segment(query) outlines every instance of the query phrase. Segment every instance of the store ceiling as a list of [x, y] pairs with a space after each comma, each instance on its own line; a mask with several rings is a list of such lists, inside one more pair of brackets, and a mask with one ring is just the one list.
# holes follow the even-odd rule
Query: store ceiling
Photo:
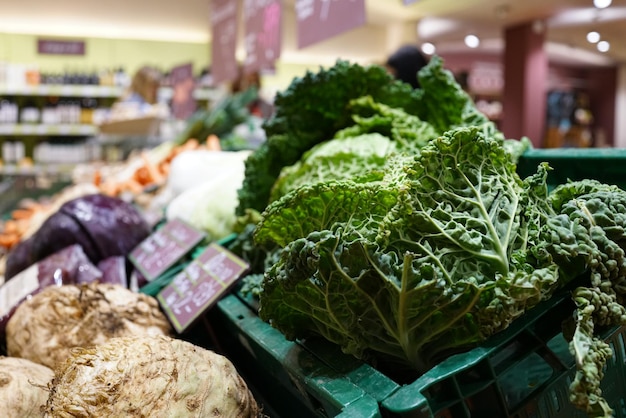
[[[525, 23], [537, 21], [546, 30], [546, 40], [549, 46], [548, 51], [553, 59], [564, 62], [596, 63], [600, 65], [626, 62], [626, 0], [613, 0], [611, 6], [605, 9], [596, 9], [593, 5], [593, 0], [423, 0], [407, 7], [402, 6], [399, 1], [372, 0], [367, 3], [376, 8], [376, 13], [381, 16], [385, 13], [391, 19], [399, 19], [419, 21], [418, 30], [420, 41], [432, 41], [440, 51], [467, 49], [463, 44], [463, 37], [471, 32], [483, 39], [483, 49], [499, 51], [503, 46], [502, 35], [505, 28]], [[592, 30], [599, 32], [603, 40], [609, 41], [611, 47], [607, 53], [599, 53], [595, 44], [590, 44], [586, 39], [586, 34]]]
[[[404, 6], [401, 0], [366, 0], [368, 20], [371, 27], [380, 30], [381, 26], [401, 24], [418, 27], [419, 41], [432, 41], [437, 47], [439, 53], [456, 50], [470, 51], [462, 44], [463, 37], [471, 31], [482, 39], [481, 46], [474, 52], [497, 51], [502, 50], [501, 34], [506, 27], [536, 20], [545, 24], [549, 55], [554, 60], [603, 65], [626, 62], [626, 0], [614, 0], [608, 9], [598, 10], [593, 7], [592, 0], [420, 0], [409, 6]], [[52, 2], [48, 0], [0, 0], [0, 32], [14, 32], [74, 36], [99, 36], [201, 42], [209, 40], [209, 0], [183, 0], [178, 2], [170, 0], [60, 0]], [[594, 45], [585, 41], [588, 30], [597, 30], [612, 46], [606, 54], [598, 53]], [[287, 9], [293, 8], [294, 0], [285, 0]], [[340, 55], [343, 51], [334, 51]], [[381, 51], [383, 57], [387, 51]]]

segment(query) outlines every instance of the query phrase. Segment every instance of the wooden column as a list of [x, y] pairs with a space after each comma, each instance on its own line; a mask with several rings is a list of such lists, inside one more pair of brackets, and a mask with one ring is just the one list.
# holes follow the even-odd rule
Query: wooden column
[[541, 147], [543, 140], [545, 126], [546, 104], [546, 91], [548, 72], [548, 59], [543, 47], [545, 33], [542, 25], [532, 22], [505, 28], [503, 118], [501, 128], [506, 137], [517, 139], [526, 136], [530, 139], [535, 147]]

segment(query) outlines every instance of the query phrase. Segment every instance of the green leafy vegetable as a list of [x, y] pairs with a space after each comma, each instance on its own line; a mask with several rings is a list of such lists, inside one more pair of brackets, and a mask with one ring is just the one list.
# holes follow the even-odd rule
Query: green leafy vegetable
[[377, 133], [335, 139], [318, 144], [304, 154], [302, 158], [292, 166], [285, 167], [274, 184], [271, 194], [271, 202], [276, 200], [290, 191], [304, 185], [337, 179], [347, 179], [358, 176], [371, 169], [383, 166], [388, 156], [395, 148], [395, 144], [388, 138]]
[[586, 180], [557, 187], [551, 197], [556, 207], [560, 207], [560, 213], [557, 218], [562, 226], [566, 226], [569, 234], [560, 233], [560, 240], [554, 235], [550, 250], [562, 266], [570, 271], [574, 268], [589, 275], [588, 283], [573, 290], [573, 298], [577, 308], [575, 332], [570, 343], [570, 350], [576, 359], [577, 373], [571, 387], [570, 401], [593, 416], [611, 417], [611, 409], [602, 397], [600, 386], [606, 361], [612, 354], [611, 347], [595, 334], [596, 328], [618, 325], [626, 325], [626, 258], [624, 252], [626, 241], [626, 193], [616, 187], [602, 184], [596, 181]]
[[[434, 56], [419, 74], [422, 90], [414, 90], [407, 84], [395, 80], [380, 66], [363, 66], [340, 60], [331, 68], [321, 69], [316, 73], [308, 72], [303, 78], [295, 78], [287, 90], [278, 94], [275, 100], [275, 115], [263, 125], [268, 139], [246, 161], [246, 178], [239, 192], [239, 203], [237, 214], [242, 215], [248, 207], [262, 212], [270, 202], [270, 192], [283, 167], [296, 163], [304, 153], [318, 143], [329, 140], [342, 130], [356, 124], [354, 128], [338, 136], [353, 136], [359, 133], [380, 133], [393, 139], [403, 138], [416, 148], [423, 144], [425, 138], [431, 139], [454, 127], [474, 125], [489, 125], [492, 132], [497, 133], [495, 126], [481, 113], [476, 108], [472, 100], [456, 82], [452, 73], [443, 67], [443, 60]], [[411, 137], [419, 142], [411, 144]]]
[[527, 309], [550, 295], [558, 286], [558, 267], [547, 257], [539, 257], [531, 250], [541, 228], [536, 222], [547, 219], [547, 213], [534, 213], [550, 206], [533, 203], [546, 198], [532, 182], [545, 182], [545, 171], [525, 183], [518, 178], [510, 156], [504, 150], [501, 139], [487, 136], [481, 127], [456, 129], [427, 145], [417, 157], [396, 158], [381, 179], [365, 183], [347, 181], [329, 182], [299, 188], [269, 206], [255, 234], [259, 242], [274, 242], [284, 247], [280, 259], [266, 274], [259, 314], [291, 338], [320, 334], [342, 346], [345, 351], [362, 358], [377, 358], [402, 363], [423, 371], [449, 351], [476, 343], [504, 328]]
[[322, 68], [316, 73], [308, 72], [303, 77], [294, 79], [288, 89], [277, 94], [274, 102], [275, 113], [264, 125], [267, 139], [249, 159], [246, 164], [246, 178], [239, 192], [240, 203], [237, 212], [240, 216], [248, 207], [261, 211], [267, 206], [271, 189], [282, 168], [298, 161], [304, 152], [321, 142], [332, 138], [336, 131], [351, 124], [351, 116], [348, 106], [351, 100], [367, 95], [372, 96], [376, 101], [398, 108], [412, 107], [415, 102], [415, 92], [406, 84], [396, 81], [380, 66], [363, 66], [338, 59], [334, 66], [326, 69]]

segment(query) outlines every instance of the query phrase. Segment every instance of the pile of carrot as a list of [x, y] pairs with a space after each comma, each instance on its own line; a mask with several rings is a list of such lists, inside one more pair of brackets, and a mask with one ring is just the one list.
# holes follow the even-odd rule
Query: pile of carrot
[[123, 180], [109, 179], [104, 179], [99, 171], [96, 171], [94, 178], [94, 184], [99, 187], [102, 193], [111, 196], [117, 196], [121, 193], [126, 192], [130, 192], [135, 195], [143, 193], [146, 189], [155, 186], [162, 186], [167, 178], [172, 160], [181, 153], [187, 151], [204, 149], [208, 150], [221, 151], [219, 139], [216, 135], [210, 135], [203, 144], [193, 137], [180, 145], [173, 147], [167, 155], [160, 162], [153, 162], [145, 151], [141, 155], [142, 163], [129, 178]]
[[20, 207], [12, 211], [9, 219], [5, 220], [0, 228], [0, 247], [8, 251], [20, 242], [30, 225], [30, 221], [37, 213], [45, 211], [46, 207], [44, 204], [30, 200], [21, 201]]

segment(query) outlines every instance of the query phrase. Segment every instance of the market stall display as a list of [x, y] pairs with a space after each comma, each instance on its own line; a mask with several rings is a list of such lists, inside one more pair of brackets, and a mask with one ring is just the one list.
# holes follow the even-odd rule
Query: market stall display
[[[88, 402], [94, 387], [85, 366], [123, 362], [122, 375], [106, 376], [116, 382], [132, 369], [140, 375], [142, 369], [126, 353], [148, 349], [151, 343], [115, 339], [124, 327], [133, 338], [144, 332], [134, 326], [157, 324], [161, 334], [172, 335], [167, 319], [186, 318], [176, 338], [162, 337], [144, 354], [176, 363], [179, 349], [203, 353], [204, 348], [222, 352], [256, 386], [290, 394], [287, 403], [308, 409], [302, 415], [413, 416], [416, 412], [467, 417], [496, 410], [511, 415], [543, 403], [550, 384], [569, 394], [568, 406], [593, 416], [611, 416], [621, 398], [603, 386], [603, 376], [614, 376], [611, 356], [624, 344], [621, 329], [626, 313], [623, 284], [626, 261], [623, 246], [625, 191], [588, 177], [554, 182], [551, 170], [526, 139], [508, 139], [477, 108], [436, 56], [419, 73], [419, 90], [395, 80], [382, 68], [342, 62], [296, 79], [275, 99], [276, 112], [264, 125], [266, 140], [254, 149], [225, 148], [225, 139], [247, 112], [239, 113], [233, 99], [211, 114], [194, 115], [179, 140], [144, 151], [119, 164], [84, 170], [98, 192], [64, 201], [10, 246], [0, 301], [15, 299], [17, 274], [35, 266], [38, 287], [4, 310], [8, 355], [24, 356], [55, 368], [64, 363], [52, 384], [47, 414], [59, 413], [67, 401], [98, 413], [123, 414], [106, 398], [96, 405]], [[553, 367], [549, 378], [543, 368], [515, 393], [502, 389], [520, 369], [531, 369], [544, 361]], [[238, 386], [236, 400], [221, 398], [220, 407], [248, 408], [250, 415], [259, 413], [245, 386]], [[187, 346], [186, 325], [200, 323], [215, 347]], [[226, 294], [238, 278], [226, 264], [229, 251], [246, 261], [239, 266], [248, 275], [217, 303], [212, 296]], [[195, 385], [197, 398], [207, 402], [204, 384], [181, 375], [175, 385]], [[152, 276], [132, 253], [151, 254], [150, 263], [163, 264]], [[148, 388], [114, 386], [122, 393], [149, 399]], [[215, 243], [228, 247], [203, 263], [199, 254]], [[203, 355], [197, 360], [182, 360], [198, 370], [213, 361]], [[197, 233], [190, 245], [175, 245], [190, 228]], [[84, 385], [57, 386], [84, 373]], [[174, 259], [160, 249], [184, 249]], [[33, 336], [44, 338], [50, 344], [32, 344]], [[523, 162], [526, 153], [540, 160]], [[176, 291], [160, 295], [169, 284]], [[23, 351], [36, 346], [33, 356]], [[55, 305], [55, 315], [44, 312]], [[157, 222], [145, 220], [150, 212]], [[130, 303], [130, 295], [143, 298]]]
[[[246, 161], [246, 178], [240, 194], [239, 214], [251, 209], [263, 212], [251, 235], [255, 246], [270, 251], [268, 262], [260, 264], [264, 277], [259, 288], [259, 316], [284, 333], [288, 340], [303, 341], [321, 336], [401, 382], [410, 368], [415, 379], [452, 355], [481, 345], [535, 309], [541, 301], [551, 300], [556, 291], [571, 286], [574, 318], [565, 333], [578, 368], [571, 388], [570, 402], [593, 416], [609, 416], [612, 412], [600, 389], [604, 367], [613, 350], [597, 333], [602, 327], [622, 325], [624, 316], [622, 283], [624, 262], [621, 233], [625, 226], [620, 214], [626, 194], [617, 187], [590, 180], [566, 183], [550, 192], [546, 179], [550, 167], [542, 163], [526, 180], [519, 177], [516, 165], [528, 142], [507, 140], [475, 107], [435, 56], [419, 74], [421, 88], [414, 93], [381, 81], [369, 90], [360, 90], [371, 77], [351, 75], [351, 83], [345, 82], [346, 63], [294, 81], [286, 93], [276, 98], [276, 116], [267, 123], [268, 139], [262, 151], [256, 152]], [[300, 107], [308, 107], [316, 103], [303, 122]], [[372, 133], [384, 135], [391, 140], [376, 148], [381, 139]], [[358, 138], [357, 145], [346, 141], [346, 137]]]

